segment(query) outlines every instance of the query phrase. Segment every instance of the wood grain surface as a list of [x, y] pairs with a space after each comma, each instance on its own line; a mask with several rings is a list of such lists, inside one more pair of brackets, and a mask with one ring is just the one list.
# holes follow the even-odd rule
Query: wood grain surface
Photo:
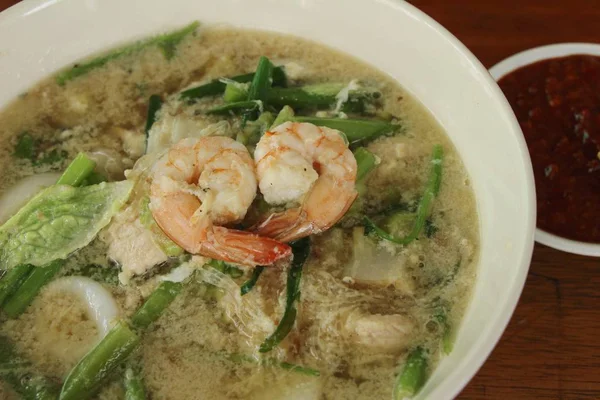
[[[491, 356], [476, 376], [460, 395], [459, 399], [492, 399], [505, 400], [558, 399], [563, 400], [600, 399], [600, 259], [578, 256], [560, 252], [541, 245], [536, 245], [531, 268], [521, 300], [505, 333]], [[411, 3], [433, 17], [461, 40], [488, 67], [517, 52], [540, 45], [563, 42], [600, 42], [600, 0], [412, 0]], [[0, 0], [0, 11], [11, 6], [16, 0]]]

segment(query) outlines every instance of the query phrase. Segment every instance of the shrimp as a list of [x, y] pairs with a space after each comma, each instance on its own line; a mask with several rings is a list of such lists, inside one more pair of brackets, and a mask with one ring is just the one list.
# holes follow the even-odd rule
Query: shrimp
[[357, 196], [355, 185], [358, 164], [339, 131], [325, 127], [319, 127], [309, 123], [287, 122], [265, 133], [257, 145], [254, 154], [260, 190], [266, 202], [272, 204], [300, 203], [300, 206], [272, 214], [253, 228], [258, 234], [286, 242], [327, 230], [343, 216]]
[[231, 138], [214, 136], [216, 137], [190, 138], [181, 140], [159, 159], [153, 167], [150, 200], [150, 209], [156, 222], [169, 238], [190, 253], [245, 265], [270, 265], [279, 260], [291, 256], [291, 247], [272, 239], [248, 232], [230, 229], [223, 226], [241, 221], [256, 195], [257, 185], [253, 161], [245, 147]]

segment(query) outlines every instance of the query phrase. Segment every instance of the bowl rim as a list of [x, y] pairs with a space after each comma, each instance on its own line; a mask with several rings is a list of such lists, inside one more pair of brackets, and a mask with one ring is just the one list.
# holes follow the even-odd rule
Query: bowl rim
[[[553, 58], [579, 54], [583, 54], [600, 56], [600, 44], [579, 42], [566, 42], [540, 46], [528, 49], [515, 54], [499, 62], [489, 69], [490, 74], [497, 81], [503, 77], [521, 67], [540, 61]], [[536, 227], [535, 238], [537, 242], [558, 250], [574, 254], [596, 257], [600, 257], [600, 243], [584, 242], [557, 235]]]
[[[533, 237], [535, 226], [536, 208], [533, 172], [527, 147], [519, 125], [508, 102], [500, 89], [485, 67], [464, 44], [439, 23], [410, 3], [399, 0], [369, 0], [372, 5], [376, 3], [388, 7], [395, 12], [400, 12], [434, 30], [437, 35], [441, 45], [453, 48], [464, 61], [463, 68], [472, 70], [472, 75], [492, 96], [490, 103], [496, 107], [496, 115], [505, 121], [510, 128], [506, 133], [515, 141], [515, 150], [519, 150], [517, 156], [525, 167], [522, 178], [527, 185], [522, 194], [526, 197], [527, 217], [522, 224], [523, 237], [522, 250], [514, 259], [518, 267], [509, 283], [506, 296], [496, 299], [500, 304], [497, 314], [491, 317], [484, 329], [480, 331], [478, 339], [474, 342], [470, 352], [465, 355], [459, 367], [449, 374], [428, 393], [430, 399], [453, 399], [468, 384], [488, 358], [502, 336], [513, 314], [522, 292], [528, 272], [532, 255], [534, 242]], [[58, 5], [62, 6], [72, 1], [62, 0], [25, 0], [0, 13], [0, 28], [7, 20], [20, 19]], [[287, 2], [303, 4], [303, 0], [288, 0]], [[426, 102], [421, 102], [425, 107], [429, 108]], [[459, 330], [464, 328], [464, 319]], [[416, 398], [423, 398], [420, 393]]]

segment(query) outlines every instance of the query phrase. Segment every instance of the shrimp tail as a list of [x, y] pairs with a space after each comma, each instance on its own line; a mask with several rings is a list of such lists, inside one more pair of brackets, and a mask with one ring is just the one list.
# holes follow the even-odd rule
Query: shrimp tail
[[313, 222], [309, 220], [305, 211], [299, 207], [281, 212], [272, 214], [264, 220], [255, 225], [250, 229], [259, 235], [269, 237], [282, 242], [288, 242], [314, 233], [318, 233], [322, 231]]
[[291, 256], [292, 251], [289, 245], [280, 242], [271, 238], [263, 237], [253, 233], [215, 226], [209, 234], [206, 240], [201, 243], [201, 254], [213, 258], [239, 264], [252, 266], [259, 265], [271, 265], [280, 260]]
[[358, 194], [353, 188], [349, 190], [327, 182], [323, 180], [315, 185], [302, 207], [295, 208], [272, 214], [264, 220], [253, 226], [251, 230], [259, 235], [269, 237], [282, 242], [289, 242], [313, 234], [318, 234], [327, 230], [337, 222], [348, 211]]

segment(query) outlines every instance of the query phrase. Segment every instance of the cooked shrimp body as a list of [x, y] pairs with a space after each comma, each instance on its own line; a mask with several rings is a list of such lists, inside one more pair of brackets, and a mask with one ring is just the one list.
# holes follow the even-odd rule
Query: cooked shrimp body
[[292, 254], [290, 247], [275, 240], [252, 233], [230, 229], [223, 226], [241, 221], [245, 215], [256, 194], [257, 184], [253, 161], [245, 147], [231, 138], [214, 136], [210, 137], [184, 139], [173, 146], [153, 167], [150, 202], [150, 209], [154, 218], [163, 231], [176, 243], [190, 253], [246, 265], [269, 265]]
[[357, 162], [339, 131], [325, 127], [319, 127], [309, 123], [287, 122], [265, 133], [257, 145], [254, 154], [260, 190], [266, 202], [272, 204], [297, 203], [301, 206], [273, 214], [253, 228], [258, 234], [271, 237], [284, 242], [291, 241], [308, 235], [325, 231], [338, 221], [349, 208], [356, 197], [355, 183], [357, 171]]

